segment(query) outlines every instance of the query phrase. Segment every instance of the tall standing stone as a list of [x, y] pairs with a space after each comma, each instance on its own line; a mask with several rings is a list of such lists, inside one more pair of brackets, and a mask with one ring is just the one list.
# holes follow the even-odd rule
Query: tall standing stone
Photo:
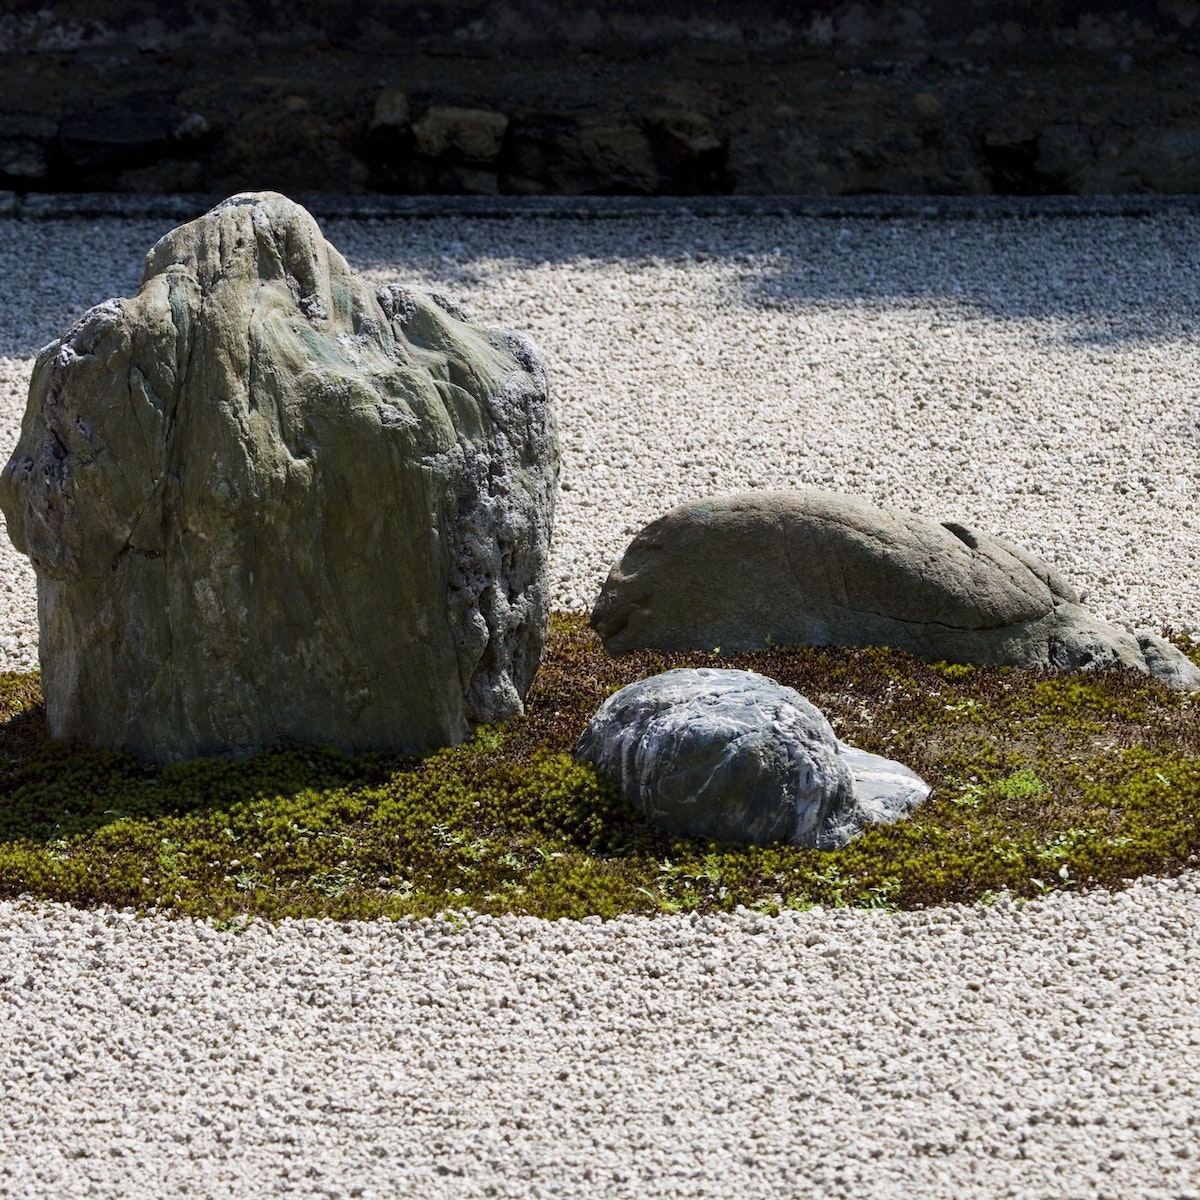
[[462, 740], [473, 726], [519, 713], [544, 647], [549, 601], [547, 566], [558, 465], [546, 374], [534, 346], [521, 336], [473, 326], [447, 301], [396, 285], [377, 289], [355, 275], [306, 211], [277, 193], [238, 195], [163, 238], [149, 253], [139, 294], [91, 309], [37, 358], [19, 444], [0, 482], [0, 500], [15, 547], [30, 556], [38, 576], [42, 681], [50, 733], [163, 761], [201, 754], [251, 751], [283, 741], [417, 752]]

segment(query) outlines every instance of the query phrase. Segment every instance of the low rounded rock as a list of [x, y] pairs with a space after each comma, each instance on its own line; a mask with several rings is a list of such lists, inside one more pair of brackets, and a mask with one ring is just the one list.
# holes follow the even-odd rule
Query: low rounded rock
[[926, 797], [930, 788], [903, 765], [842, 745], [822, 713], [797, 692], [755, 672], [700, 667], [672, 670], [627, 686], [608, 698], [589, 722], [577, 745], [576, 756], [592, 763], [651, 824], [669, 833], [761, 845], [783, 842], [796, 846], [832, 849], [843, 845], [868, 821], [890, 821], [904, 814]]
[[672, 510], [639, 531], [608, 578], [593, 608], [591, 621], [611, 655], [642, 649], [743, 651], [772, 646], [892, 646], [927, 660], [1062, 670], [1125, 668], [1147, 673], [1182, 691], [1200, 689], [1200, 670], [1174, 645], [1148, 631], [1135, 634], [1091, 615], [1062, 573], [1021, 547], [955, 522], [938, 522], [912, 512], [872, 504], [859, 497], [808, 489], [782, 492], [753, 492], [695, 501]]

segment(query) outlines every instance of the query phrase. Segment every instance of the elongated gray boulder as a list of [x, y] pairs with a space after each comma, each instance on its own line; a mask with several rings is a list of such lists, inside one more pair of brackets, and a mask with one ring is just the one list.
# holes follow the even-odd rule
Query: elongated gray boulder
[[254, 750], [283, 741], [414, 752], [461, 741], [473, 726], [519, 713], [543, 651], [548, 611], [547, 557], [559, 463], [546, 376], [535, 348], [523, 337], [473, 326], [449, 303], [397, 284], [379, 288], [356, 276], [306, 211], [279, 194], [239, 195], [163, 238], [149, 253], [139, 294], [94, 307], [37, 357], [19, 444], [0, 482], [0, 500], [15, 547], [30, 556], [38, 577], [42, 683], [51, 735], [131, 750], [151, 760]]
[[782, 842], [796, 846], [834, 849], [844, 845], [868, 822], [893, 822], [928, 797], [930, 788], [905, 765], [842, 744], [821, 712], [794, 690], [754, 672], [709, 668], [671, 670], [631, 684], [609, 697], [590, 720], [576, 747], [576, 756], [591, 763], [616, 785], [623, 797], [653, 825], [673, 834], [760, 845]]
[[696, 502], [677, 508], [641, 530], [610, 574], [593, 609], [591, 621], [610, 653], [623, 654], [637, 649], [742, 651], [772, 646], [806, 645], [891, 646], [927, 660], [1070, 670], [1121, 666], [1149, 673], [1177, 688], [1200, 688], [1200, 670], [1169, 642], [1146, 631], [1134, 635], [1089, 614], [1064, 576], [1022, 548], [957, 523], [940, 523], [916, 514], [872, 505], [855, 497], [815, 490], [791, 492], [755, 492]]

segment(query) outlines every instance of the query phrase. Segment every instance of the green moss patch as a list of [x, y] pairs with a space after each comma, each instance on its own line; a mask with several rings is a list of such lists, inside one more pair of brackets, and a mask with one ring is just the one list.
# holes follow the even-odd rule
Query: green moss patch
[[[776, 650], [730, 656], [644, 653], [612, 660], [580, 617], [556, 616], [547, 653], [523, 716], [418, 760], [378, 754], [348, 757], [329, 749], [291, 748], [233, 761], [204, 759], [153, 769], [124, 754], [57, 744], [46, 736], [36, 675], [0, 675], [0, 895], [163, 910], [230, 921], [245, 917], [321, 916], [368, 919], [453, 910], [566, 917], [755, 907], [767, 911], [818, 904], [902, 908], [1122, 883], [1139, 875], [1176, 873], [1200, 854], [1200, 702], [1130, 672], [1059, 676], [1039, 672], [924, 664], [899, 651], [824, 648]], [[842, 740], [908, 764], [933, 786], [932, 798], [905, 822], [871, 828], [840, 852], [753, 848], [671, 837], [647, 827], [590, 765], [575, 763], [570, 753], [588, 717], [620, 686], [670, 667], [701, 664], [756, 670], [800, 691], [827, 714]]]

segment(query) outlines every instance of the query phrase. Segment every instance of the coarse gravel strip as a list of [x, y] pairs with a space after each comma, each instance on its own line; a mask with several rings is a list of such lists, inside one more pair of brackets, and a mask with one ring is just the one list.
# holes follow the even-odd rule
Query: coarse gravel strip
[[1116, 893], [890, 915], [856, 910], [546, 922], [526, 917], [338, 925], [318, 920], [252, 923], [238, 933], [183, 920], [7, 902], [0, 905], [0, 1196], [189, 1197], [548, 1197], [789, 1197], [1178, 1199], [1200, 1195], [1200, 877], [1195, 872]]
[[[0, 1197], [548, 1196], [609, 1197], [1200, 1198], [1200, 874], [1031, 903], [892, 914], [845, 911], [549, 923], [517, 918], [337, 925], [314, 920], [220, 932], [197, 922], [20, 902], [0, 904]], [[669, 216], [329, 219], [324, 230], [357, 269], [455, 293], [479, 318], [530, 334], [547, 353], [565, 460], [553, 565], [556, 606], [584, 611], [636, 528], [676, 503], [749, 487], [828, 486], [1010, 537], [1060, 567], [1107, 619], [1200, 632], [1195, 518], [1200, 350], [1200, 216], [1182, 208], [1067, 216], [1026, 213]], [[90, 304], [136, 292], [143, 254], [166, 229], [162, 221], [71, 216], [0, 222], [0, 463], [15, 442], [33, 355]], [[33, 574], [0, 537], [0, 670], [37, 664]]]

